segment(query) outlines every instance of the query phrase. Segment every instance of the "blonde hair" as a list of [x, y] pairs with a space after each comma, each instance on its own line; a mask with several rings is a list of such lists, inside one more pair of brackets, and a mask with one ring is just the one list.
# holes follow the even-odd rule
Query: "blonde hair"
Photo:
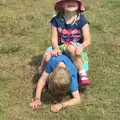
[[56, 68], [50, 75], [49, 78], [49, 85], [48, 83], [49, 90], [53, 95], [62, 96], [63, 97], [70, 88], [71, 82], [71, 74], [67, 68], [61, 67]]

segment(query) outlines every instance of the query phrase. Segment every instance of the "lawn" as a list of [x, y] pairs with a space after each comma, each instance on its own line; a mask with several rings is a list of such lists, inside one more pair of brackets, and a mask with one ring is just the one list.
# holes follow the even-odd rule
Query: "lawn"
[[56, 114], [50, 111], [51, 102], [51, 98], [49, 96], [47, 101], [42, 105], [41, 109], [33, 111], [33, 110], [29, 108], [29, 103], [31, 100], [33, 83], [38, 79], [37, 68], [39, 63], [36, 59], [43, 54], [45, 50], [48, 46], [50, 42], [50, 26], [49, 21], [54, 13], [53, 6], [54, 0], [0, 0], [0, 120], [120, 120], [120, 0], [102, 0], [98, 1], [94, 0], [86, 0], [86, 10], [85, 14], [90, 23], [92, 42], [92, 44], [88, 51], [89, 57], [89, 64], [90, 68], [89, 73], [90, 78], [93, 84], [92, 88], [88, 88], [86, 92], [82, 96], [82, 104], [63, 110]]

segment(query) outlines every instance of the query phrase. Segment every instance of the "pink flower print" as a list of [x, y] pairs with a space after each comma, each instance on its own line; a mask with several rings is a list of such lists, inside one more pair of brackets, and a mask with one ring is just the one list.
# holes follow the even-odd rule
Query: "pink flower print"
[[59, 26], [58, 30], [61, 34], [62, 31], [62, 28], [60, 27]]
[[75, 34], [80, 32], [76, 29], [72, 31], [71, 34]]
[[61, 39], [61, 43], [65, 43], [64, 39], [62, 37]]
[[67, 34], [68, 33], [66, 29], [63, 29], [62, 33], [65, 34]]
[[71, 34], [71, 30], [66, 30], [67, 35], [70, 35]]

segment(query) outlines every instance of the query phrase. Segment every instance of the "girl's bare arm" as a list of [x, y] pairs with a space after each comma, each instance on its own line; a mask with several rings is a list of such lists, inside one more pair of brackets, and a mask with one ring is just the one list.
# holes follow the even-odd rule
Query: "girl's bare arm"
[[91, 43], [91, 38], [90, 31], [89, 24], [88, 24], [84, 25], [84, 27], [82, 28], [83, 36], [83, 44], [86, 46], [84, 47], [88, 47]]
[[59, 48], [58, 43], [58, 35], [57, 28], [56, 27], [52, 25], [51, 28], [52, 29], [51, 33], [52, 31], [51, 36], [51, 40], [52, 46], [55, 48], [53, 49], [58, 49]]

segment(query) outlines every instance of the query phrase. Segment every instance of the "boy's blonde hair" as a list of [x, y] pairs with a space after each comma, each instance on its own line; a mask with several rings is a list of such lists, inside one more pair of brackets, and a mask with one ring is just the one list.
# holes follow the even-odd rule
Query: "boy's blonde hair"
[[67, 68], [61, 67], [56, 68], [50, 75], [49, 78], [49, 82], [48, 86], [50, 91], [53, 95], [55, 95], [63, 97], [70, 88], [71, 84], [71, 74]]

